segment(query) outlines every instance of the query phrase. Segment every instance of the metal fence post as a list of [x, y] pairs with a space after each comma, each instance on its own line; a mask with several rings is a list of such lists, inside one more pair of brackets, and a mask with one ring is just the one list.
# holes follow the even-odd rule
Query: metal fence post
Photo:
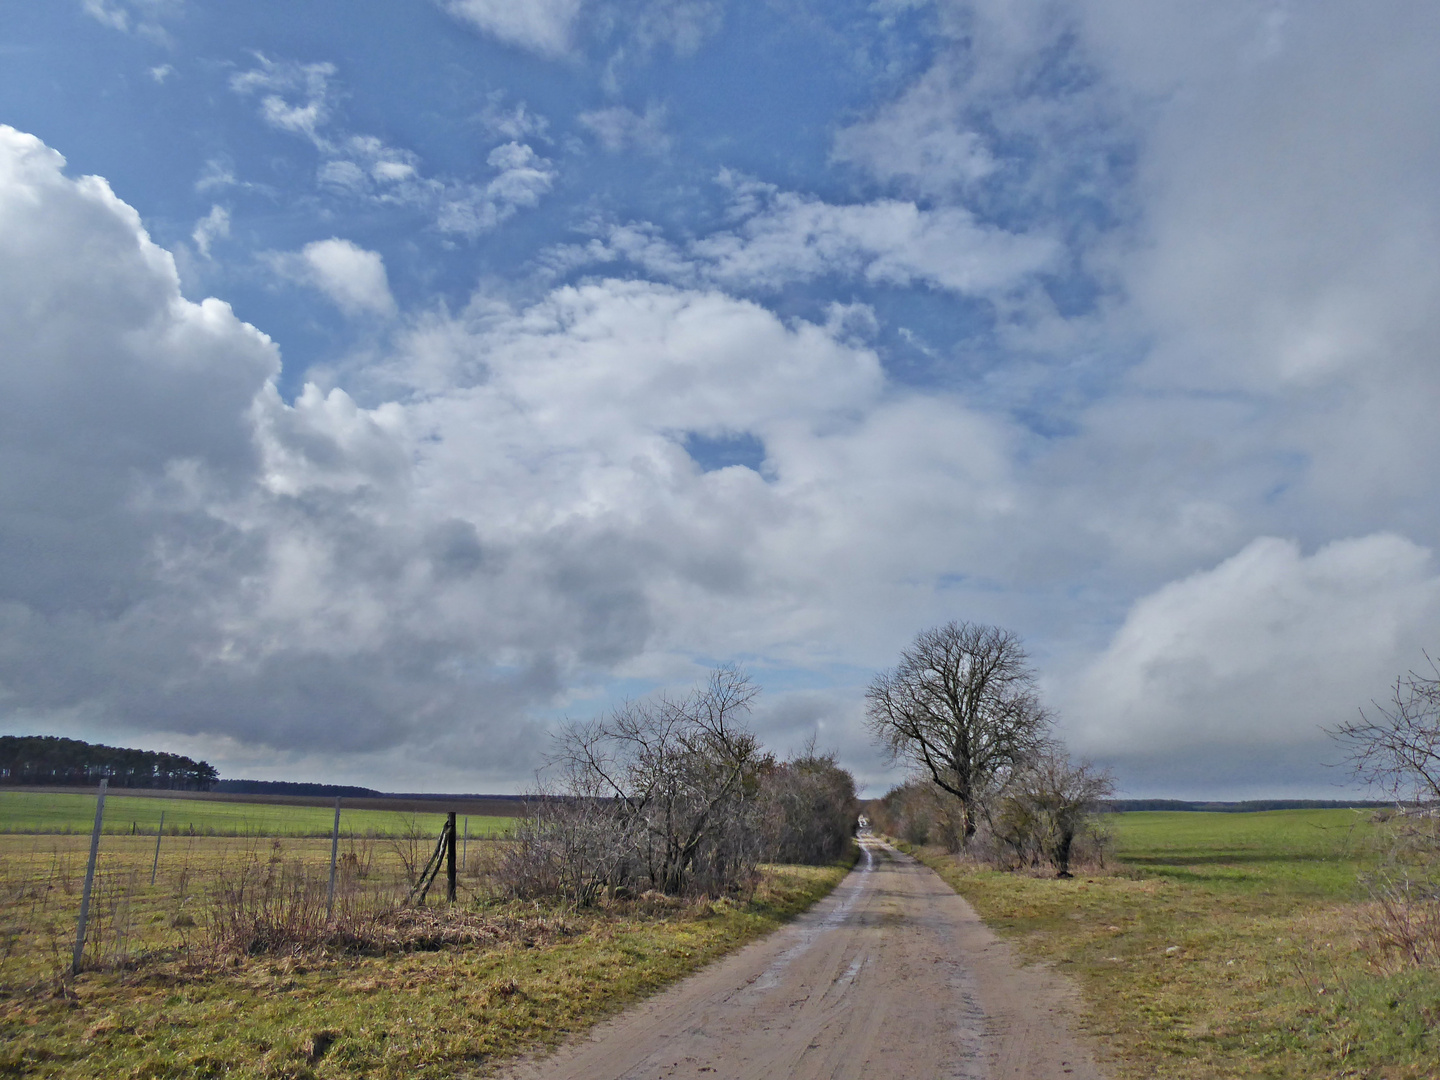
[[81, 971], [89, 910], [103, 816], [105, 796], [108, 785], [108, 777], [100, 782], [86, 875], [83, 888], [76, 942], [72, 962], [72, 975], [77, 975]]
[[341, 807], [341, 799], [337, 796], [335, 804], [335, 810], [332, 834], [332, 845], [327, 903], [327, 924], [333, 917], [333, 910], [335, 889]]

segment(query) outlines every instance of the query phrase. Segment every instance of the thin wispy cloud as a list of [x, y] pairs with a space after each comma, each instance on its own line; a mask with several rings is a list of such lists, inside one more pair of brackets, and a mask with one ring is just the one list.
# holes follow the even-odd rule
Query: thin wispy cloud
[[377, 136], [348, 132], [333, 122], [339, 91], [335, 83], [336, 65], [326, 62], [305, 64], [275, 61], [257, 54], [258, 66], [230, 77], [232, 91], [258, 100], [261, 118], [273, 129], [306, 138], [321, 155], [315, 178], [321, 189], [362, 201], [427, 209], [439, 231], [473, 238], [503, 222], [519, 210], [534, 206], [553, 185], [557, 175], [552, 163], [524, 144], [513, 141], [494, 147], [485, 159], [492, 175], [483, 182], [425, 175], [418, 154], [389, 145]]

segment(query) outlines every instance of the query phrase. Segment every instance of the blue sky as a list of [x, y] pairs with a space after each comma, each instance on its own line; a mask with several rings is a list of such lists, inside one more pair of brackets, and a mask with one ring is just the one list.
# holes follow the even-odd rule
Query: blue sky
[[754, 722], [781, 752], [816, 734], [876, 793], [896, 779], [863, 734], [863, 686], [922, 628], [953, 618], [1002, 623], [1024, 636], [1072, 749], [1111, 766], [1132, 795], [1332, 795], [1346, 782], [1324, 733], [1433, 652], [1440, 623], [1434, 417], [1440, 240], [1439, 17], [1427, 6], [1229, 0], [1159, 7], [1134, 0], [1050, 2], [583, 0], [201, 4], [195, 0], [0, 1], [0, 560], [0, 726], [192, 751], [231, 775], [345, 780], [390, 788], [523, 790], [557, 721], [657, 687], [685, 687], [714, 662], [743, 662], [767, 691]]

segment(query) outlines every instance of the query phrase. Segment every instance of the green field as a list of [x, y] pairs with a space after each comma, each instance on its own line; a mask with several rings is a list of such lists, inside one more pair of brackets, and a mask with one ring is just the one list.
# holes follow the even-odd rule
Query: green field
[[[259, 803], [166, 798], [111, 792], [106, 799], [103, 831], [108, 834], [156, 833], [163, 811], [165, 833], [173, 835], [283, 837], [329, 836], [333, 828], [334, 808]], [[93, 827], [96, 799], [92, 794], [0, 790], [0, 833], [88, 834]], [[446, 814], [344, 809], [342, 804], [341, 834], [361, 836], [399, 836], [418, 829], [424, 835], [437, 836]], [[514, 818], [468, 816], [468, 834], [473, 837], [506, 835], [513, 826]]]
[[1373, 858], [1376, 838], [1371, 809], [1311, 809], [1239, 813], [1217, 813], [1170, 811], [1115, 814], [1107, 822], [1114, 839], [1116, 856], [1132, 869], [1153, 878], [1216, 888], [1278, 890], [1298, 900], [1303, 897], [1348, 900], [1355, 897], [1357, 870]]
[[1386, 830], [1365, 810], [1299, 810], [1252, 813], [1132, 812], [1108, 818], [1114, 855], [1066, 882], [1047, 875], [997, 872], [959, 863], [933, 848], [917, 852], [973, 904], [982, 917], [1031, 959], [1051, 964], [1077, 983], [1083, 1003], [1079, 1016], [1118, 1080], [1204, 1080], [1241, 1077], [1394, 1079], [1440, 1077], [1440, 970], [1412, 965], [1380, 945], [1373, 926], [1377, 911], [1363, 882], [1385, 848]]

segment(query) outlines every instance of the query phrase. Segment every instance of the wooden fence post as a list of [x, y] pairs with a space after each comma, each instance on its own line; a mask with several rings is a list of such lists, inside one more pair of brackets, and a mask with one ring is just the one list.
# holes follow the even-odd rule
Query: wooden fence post
[[157, 829], [157, 839], [152, 868], [152, 873], [150, 881], [151, 887], [155, 884], [158, 867], [158, 860], [163, 832], [163, 827], [165, 812], [163, 808], [160, 817], [159, 825]]
[[447, 857], [447, 901], [454, 904], [457, 895], [456, 832], [456, 812], [448, 812], [446, 829], [448, 834]]
[[72, 975], [77, 975], [81, 971], [89, 910], [103, 816], [103, 809], [108, 782], [107, 778], [100, 781], [97, 803], [86, 875], [83, 888], [81, 907], [77, 930], [77, 936], [72, 963]]
[[336, 876], [341, 807], [341, 798], [337, 797], [335, 803], [334, 822], [332, 832], [332, 846], [327, 903], [327, 923], [333, 919], [333, 912]]
[[464, 819], [463, 840], [461, 856], [461, 860], [462, 866], [468, 866], [468, 814]]

